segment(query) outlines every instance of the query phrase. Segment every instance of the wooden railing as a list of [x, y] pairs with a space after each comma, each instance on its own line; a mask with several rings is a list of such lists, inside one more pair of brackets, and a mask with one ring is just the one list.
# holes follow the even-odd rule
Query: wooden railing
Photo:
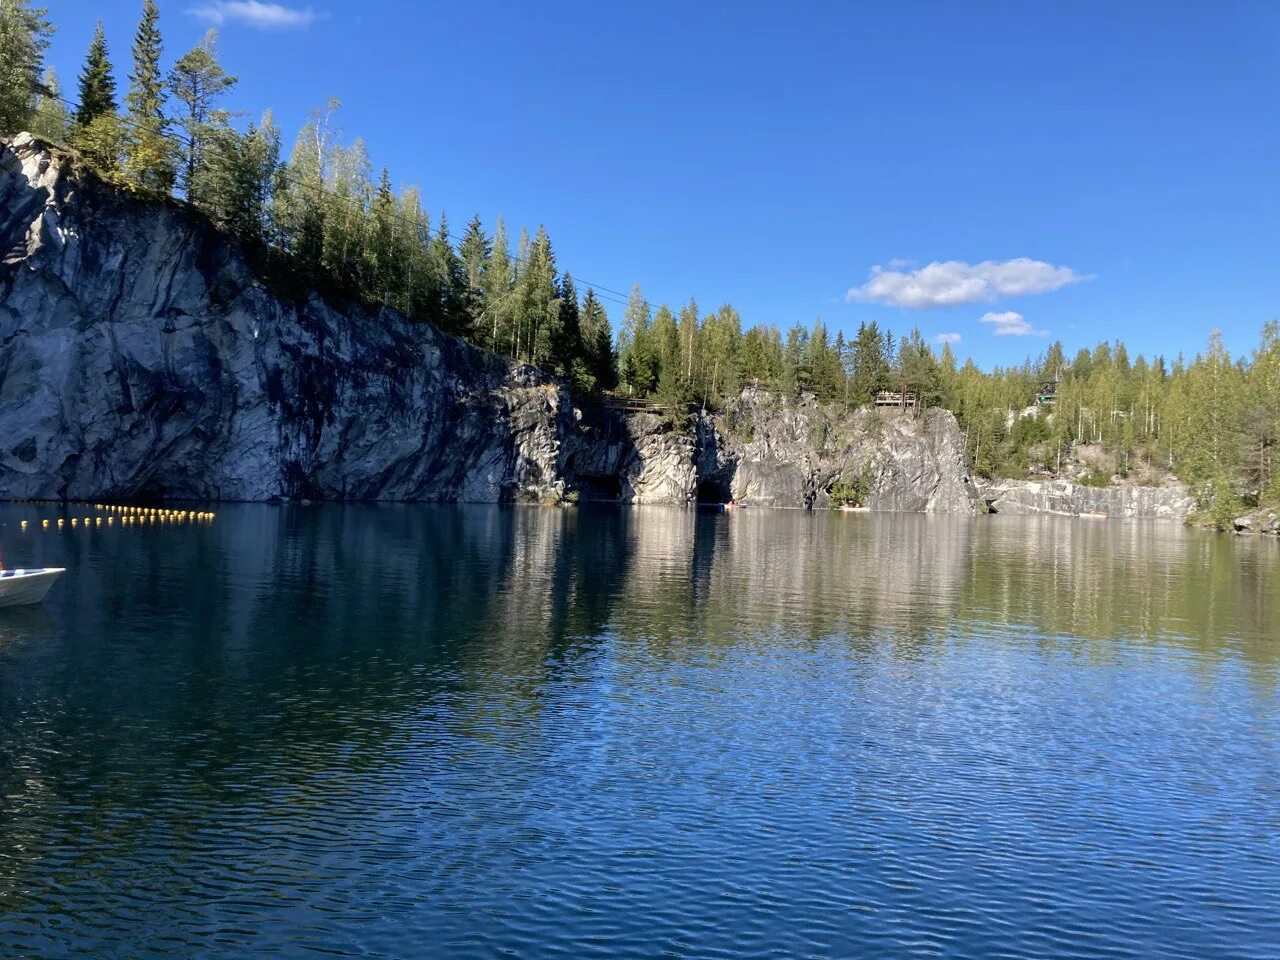
[[915, 408], [916, 403], [916, 393], [909, 391], [905, 392], [897, 391], [882, 390], [876, 392], [874, 399], [875, 407]]

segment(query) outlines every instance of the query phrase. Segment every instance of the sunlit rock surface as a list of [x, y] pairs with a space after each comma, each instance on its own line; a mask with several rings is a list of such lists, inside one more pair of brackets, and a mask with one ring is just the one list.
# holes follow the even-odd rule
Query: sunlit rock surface
[[1186, 485], [1171, 482], [1160, 486], [1117, 486], [1098, 488], [1061, 480], [1030, 481], [1018, 480], [987, 480], [979, 482], [979, 492], [993, 512], [1012, 514], [1060, 514], [1065, 515], [1104, 514], [1110, 517], [1136, 519], [1184, 519], [1195, 509], [1195, 502]]
[[983, 508], [967, 470], [961, 434], [951, 413], [933, 410], [920, 415], [819, 405], [810, 395], [790, 400], [750, 388], [714, 414], [577, 409], [563, 384], [528, 366], [512, 363], [387, 310], [376, 312], [311, 295], [294, 300], [262, 282], [235, 244], [181, 202], [138, 198], [78, 170], [74, 160], [23, 134], [0, 146], [0, 498], [160, 497], [260, 501], [276, 499], [363, 500], [558, 501], [567, 495], [634, 503], [728, 502], [785, 507], [828, 507], [832, 484], [868, 477], [867, 506], [876, 510], [975, 514]]

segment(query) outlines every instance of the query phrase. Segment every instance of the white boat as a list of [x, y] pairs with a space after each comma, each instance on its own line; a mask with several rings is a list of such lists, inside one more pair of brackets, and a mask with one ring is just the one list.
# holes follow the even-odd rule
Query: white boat
[[66, 568], [44, 568], [32, 570], [14, 569], [0, 570], [0, 608], [41, 603], [56, 579], [64, 572]]

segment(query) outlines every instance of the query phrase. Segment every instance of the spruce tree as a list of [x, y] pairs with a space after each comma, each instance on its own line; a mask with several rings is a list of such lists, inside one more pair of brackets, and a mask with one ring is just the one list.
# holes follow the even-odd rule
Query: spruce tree
[[478, 327], [485, 308], [484, 275], [486, 264], [490, 255], [490, 246], [478, 214], [471, 218], [458, 250], [462, 270], [464, 306], [473, 337], [484, 334]]
[[594, 390], [613, 390], [617, 384], [617, 364], [614, 352], [612, 333], [605, 309], [594, 293], [593, 289], [589, 288], [583, 300], [581, 325], [583, 330], [584, 346], [587, 353], [587, 365], [592, 377]]
[[109, 57], [103, 26], [99, 19], [78, 82], [78, 103], [71, 132], [71, 143], [99, 174], [110, 180], [118, 180], [120, 175], [120, 158], [123, 142], [123, 126], [119, 118], [114, 73]]
[[581, 316], [577, 293], [571, 276], [567, 271], [559, 282], [557, 295], [559, 302], [558, 322], [555, 329], [555, 340], [550, 344], [552, 369], [562, 376], [569, 378], [576, 386], [580, 386], [587, 373], [582, 339]]
[[144, 0], [142, 14], [136, 33], [132, 52], [134, 65], [126, 98], [127, 112], [124, 151], [124, 173], [128, 182], [138, 189], [166, 192], [172, 188], [175, 176], [172, 144], [166, 136], [166, 121], [164, 115], [165, 87], [160, 66], [162, 42], [158, 24], [158, 10], [155, 0]]
[[199, 180], [206, 147], [210, 139], [226, 126], [231, 115], [217, 107], [217, 102], [237, 83], [237, 78], [227, 74], [218, 61], [216, 48], [217, 30], [211, 28], [199, 43], [179, 59], [170, 73], [168, 84], [174, 99], [181, 106], [177, 121], [185, 135], [185, 142], [178, 146], [179, 181], [189, 200], [200, 203]]
[[74, 118], [75, 123], [82, 128], [86, 128], [100, 116], [117, 113], [115, 78], [109, 57], [102, 20], [98, 20], [78, 82], [78, 103]]
[[447, 219], [442, 212], [436, 234], [431, 240], [429, 250], [429, 260], [435, 281], [438, 298], [434, 321], [445, 330], [465, 335], [471, 335], [469, 320], [465, 307], [463, 269], [450, 240]]
[[50, 93], [42, 78], [44, 55], [55, 27], [45, 18], [48, 9], [29, 6], [29, 0], [0, 0], [0, 135], [20, 132], [30, 124], [38, 96]]

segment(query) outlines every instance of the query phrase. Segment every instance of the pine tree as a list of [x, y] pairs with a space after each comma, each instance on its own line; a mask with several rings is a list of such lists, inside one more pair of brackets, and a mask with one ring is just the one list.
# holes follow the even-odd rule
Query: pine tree
[[238, 78], [227, 74], [217, 59], [217, 29], [210, 29], [199, 43], [179, 59], [170, 74], [169, 87], [174, 99], [182, 106], [178, 121], [185, 134], [185, 141], [177, 148], [180, 171], [179, 181], [189, 200], [200, 203], [199, 177], [208, 141], [227, 125], [230, 115], [215, 105], [236, 83]]
[[142, 16], [138, 26], [133, 47], [134, 68], [130, 76], [130, 88], [126, 96], [127, 111], [124, 150], [124, 171], [127, 181], [137, 189], [166, 192], [172, 188], [174, 181], [173, 145], [166, 136], [166, 122], [163, 111], [165, 91], [160, 65], [162, 43], [158, 23], [158, 10], [155, 0], [144, 0]]
[[47, 8], [29, 6], [29, 0], [0, 0], [0, 135], [17, 133], [30, 125], [38, 96], [51, 93], [42, 78], [44, 55], [55, 27], [46, 19]]

